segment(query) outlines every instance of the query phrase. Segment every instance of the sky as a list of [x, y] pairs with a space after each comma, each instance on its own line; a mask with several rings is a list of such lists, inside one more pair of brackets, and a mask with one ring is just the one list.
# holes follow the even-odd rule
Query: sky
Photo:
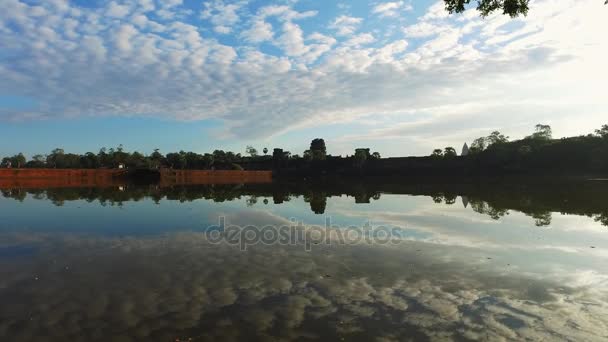
[[458, 151], [463, 144], [497, 129], [515, 139], [530, 134], [537, 123], [550, 124], [556, 137], [587, 134], [607, 123], [608, 40], [608, 9], [603, 0], [531, 0], [529, 16], [513, 19], [498, 13], [482, 19], [473, 7], [461, 14], [448, 15], [442, 1], [246, 0], [43, 0], [0, 0], [0, 156], [22, 152], [29, 156], [59, 147], [77, 154], [122, 144], [127, 150], [149, 153], [157, 147], [163, 152], [190, 150], [201, 153], [221, 149], [244, 153], [248, 144], [260, 149], [279, 147], [301, 155], [313, 138], [324, 137], [330, 155], [351, 155], [356, 147], [368, 147], [384, 156], [427, 155], [436, 147], [454, 146]]

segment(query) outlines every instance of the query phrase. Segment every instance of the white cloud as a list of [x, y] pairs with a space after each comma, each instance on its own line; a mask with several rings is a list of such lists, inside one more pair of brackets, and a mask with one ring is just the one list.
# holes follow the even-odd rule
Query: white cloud
[[116, 45], [117, 49], [121, 52], [130, 52], [132, 49], [131, 40], [138, 32], [131, 24], [125, 24], [120, 27], [116, 33], [115, 38]]
[[360, 47], [360, 46], [369, 44], [375, 41], [375, 37], [372, 34], [368, 33], [361, 33], [351, 38], [344, 43], [345, 46], [354, 47]]
[[122, 18], [129, 14], [130, 10], [129, 6], [125, 5], [121, 5], [117, 4], [114, 0], [108, 5], [107, 15], [113, 17], [118, 18]]
[[154, 0], [138, 0], [137, 3], [138, 6], [140, 10], [144, 12], [148, 12], [153, 10], [155, 9], [155, 5]]
[[239, 9], [247, 3], [243, 1], [235, 3], [226, 3], [222, 0], [215, 0], [212, 2], [208, 2], [204, 3], [205, 8], [201, 15], [202, 19], [209, 19], [214, 26], [214, 31], [218, 33], [225, 34], [231, 33], [234, 25], [239, 22], [240, 18], [237, 12]]
[[303, 32], [299, 26], [295, 24], [290, 22], [283, 23], [283, 33], [277, 40], [278, 44], [283, 48], [287, 56], [300, 56], [307, 52], [308, 50], [304, 43]]
[[260, 43], [266, 41], [272, 40], [274, 36], [272, 25], [266, 22], [262, 19], [254, 21], [249, 29], [241, 33], [241, 37], [245, 40], [252, 43]]
[[422, 21], [415, 24], [408, 26], [403, 29], [404, 34], [408, 37], [415, 38], [423, 38], [438, 34], [448, 29], [444, 26], [436, 25], [426, 21]]
[[363, 20], [362, 18], [351, 17], [343, 15], [338, 17], [330, 24], [329, 28], [337, 31], [338, 36], [345, 36], [352, 35], [356, 31]]
[[263, 19], [267, 17], [277, 17], [281, 20], [286, 21], [300, 20], [316, 16], [319, 13], [316, 11], [311, 11], [299, 12], [294, 10], [290, 7], [285, 5], [271, 5], [261, 8], [258, 12], [258, 17]]
[[395, 17], [401, 15], [401, 13], [405, 11], [409, 11], [413, 9], [411, 5], [407, 4], [403, 1], [397, 1], [393, 2], [385, 2], [377, 4], [373, 7], [372, 13], [377, 14], [382, 17]]

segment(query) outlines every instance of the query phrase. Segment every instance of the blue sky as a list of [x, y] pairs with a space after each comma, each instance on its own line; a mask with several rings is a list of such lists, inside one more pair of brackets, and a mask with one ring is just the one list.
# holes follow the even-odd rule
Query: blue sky
[[134, 0], [94, 1], [76, 0], [0, 0], [0, 155], [46, 153], [56, 147], [80, 153], [123, 144], [127, 149], [150, 153], [155, 147], [167, 152], [181, 149], [206, 152], [219, 148], [243, 153], [247, 144], [259, 148], [282, 147], [300, 155], [314, 137], [325, 137], [330, 154], [348, 154], [358, 147], [369, 147], [385, 156], [424, 155], [436, 147], [456, 146], [497, 129], [516, 139], [529, 133], [537, 122], [551, 124], [557, 136], [585, 134], [608, 122], [604, 109], [608, 103], [603, 91], [608, 74], [605, 58], [608, 48], [602, 33], [607, 31], [606, 6], [595, 0], [532, 0], [528, 17], [514, 19], [498, 14], [482, 19], [473, 8], [459, 15], [447, 15], [442, 1], [392, 1]]

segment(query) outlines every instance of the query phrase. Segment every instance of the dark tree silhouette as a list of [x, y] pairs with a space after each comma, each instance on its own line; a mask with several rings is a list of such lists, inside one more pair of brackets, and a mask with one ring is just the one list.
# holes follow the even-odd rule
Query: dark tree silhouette
[[446, 147], [444, 150], [443, 156], [449, 158], [458, 156], [456, 150], [452, 147]]
[[[476, 0], [477, 4], [477, 9], [481, 14], [484, 17], [496, 11], [502, 11], [503, 14], [508, 15], [513, 18], [517, 17], [520, 15], [526, 16], [529, 9], [529, 0]], [[467, 6], [471, 3], [471, 0], [444, 0], [446, 9], [450, 13], [461, 13], [465, 11]]]
[[310, 151], [314, 160], [324, 160], [326, 156], [326, 147], [324, 139], [320, 138], [317, 138], [312, 140], [310, 147]]
[[[604, 125], [603, 125], [601, 129], [596, 130], [595, 133], [599, 136], [603, 138], [608, 138], [608, 124]], [[608, 0], [607, 0], [607, 4], [608, 2]]]

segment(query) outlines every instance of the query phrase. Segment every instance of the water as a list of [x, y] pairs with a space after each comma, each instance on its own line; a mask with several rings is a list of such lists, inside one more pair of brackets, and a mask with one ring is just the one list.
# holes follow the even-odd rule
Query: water
[[552, 185], [374, 184], [336, 182], [329, 184], [275, 184], [172, 186], [130, 186], [98, 188], [3, 189], [0, 204], [0, 341], [206, 341], [326, 340], [369, 341], [436, 340], [605, 340], [608, 336], [608, 184], [600, 182]]

